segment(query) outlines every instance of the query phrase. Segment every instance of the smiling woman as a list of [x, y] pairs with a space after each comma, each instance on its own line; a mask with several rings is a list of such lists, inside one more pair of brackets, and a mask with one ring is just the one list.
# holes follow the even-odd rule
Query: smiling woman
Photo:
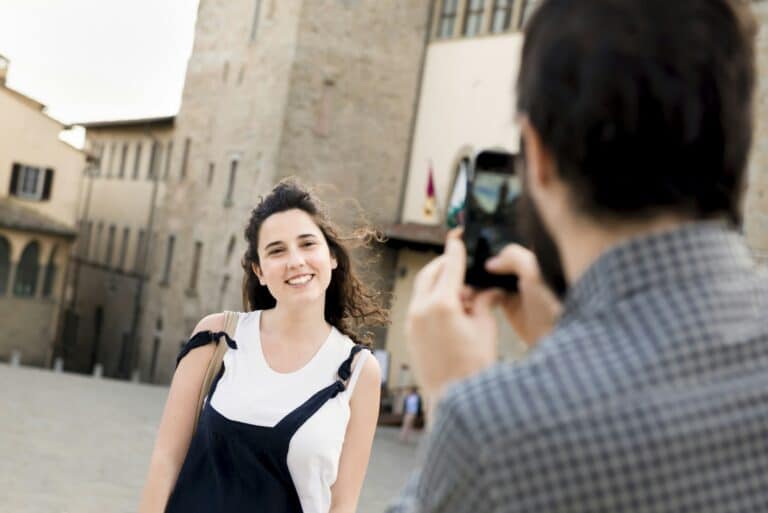
[[[289, 180], [279, 183], [254, 209], [244, 235], [249, 245], [242, 262], [245, 273], [243, 287], [245, 313], [236, 314], [236, 327], [224, 338], [225, 314], [213, 314], [200, 321], [192, 338], [181, 351], [154, 450], [140, 512], [222, 512], [269, 511], [317, 513], [355, 512], [370, 453], [379, 408], [380, 372], [376, 359], [368, 357], [369, 336], [363, 328], [386, 323], [388, 312], [379, 304], [378, 293], [367, 288], [354, 272], [347, 243], [370, 241], [375, 233], [367, 229], [347, 238], [332, 224], [317, 200], [297, 182]], [[196, 425], [197, 396], [213, 351], [212, 343], [221, 338], [227, 341], [221, 370], [212, 385]]]

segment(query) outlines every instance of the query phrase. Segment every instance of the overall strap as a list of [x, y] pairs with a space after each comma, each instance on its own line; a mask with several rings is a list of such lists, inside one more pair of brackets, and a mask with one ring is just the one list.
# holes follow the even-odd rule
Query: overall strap
[[360, 344], [356, 344], [352, 349], [348, 358], [343, 362], [338, 370], [338, 375], [341, 381], [346, 382], [351, 378], [352, 371], [351, 367], [355, 356], [359, 352], [366, 347]]
[[185, 343], [177, 357], [176, 364], [177, 368], [182, 359], [193, 349], [212, 343], [218, 343], [221, 337], [224, 337], [228, 346], [233, 349], [237, 349], [237, 343], [230, 337], [228, 333], [224, 332], [201, 331], [197, 333]]
[[361, 345], [355, 345], [350, 352], [349, 356], [341, 365], [338, 371], [338, 379], [332, 384], [316, 393], [300, 406], [285, 417], [274, 427], [291, 436], [329, 400], [335, 397], [340, 393], [346, 390], [346, 383], [350, 378], [352, 373], [351, 366], [355, 356], [360, 351], [365, 347]]

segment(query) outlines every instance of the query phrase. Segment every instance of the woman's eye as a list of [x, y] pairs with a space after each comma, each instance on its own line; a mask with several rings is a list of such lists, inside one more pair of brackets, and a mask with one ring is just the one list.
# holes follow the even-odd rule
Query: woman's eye
[[270, 256], [278, 254], [282, 252], [282, 249], [276, 249], [271, 251], [267, 254], [270, 255]]
[[304, 243], [304, 247], [307, 247], [316, 245], [316, 243], [311, 241], [310, 242], [306, 242]]

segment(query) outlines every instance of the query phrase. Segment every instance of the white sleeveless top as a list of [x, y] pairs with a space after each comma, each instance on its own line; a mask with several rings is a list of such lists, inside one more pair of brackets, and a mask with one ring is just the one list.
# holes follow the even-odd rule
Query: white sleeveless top
[[[211, 399], [211, 406], [227, 419], [259, 426], [273, 426], [317, 392], [336, 381], [338, 368], [349, 356], [354, 344], [351, 339], [334, 328], [319, 350], [305, 366], [293, 373], [279, 373], [270, 368], [263, 355], [260, 338], [260, 311], [240, 313], [234, 338], [238, 349], [228, 348], [224, 356], [225, 370]], [[349, 400], [369, 351], [360, 351], [346, 390], [327, 402], [299, 428], [290, 442], [287, 463], [304, 513], [328, 513], [331, 503], [331, 487], [336, 480], [340, 456], [350, 415]]]

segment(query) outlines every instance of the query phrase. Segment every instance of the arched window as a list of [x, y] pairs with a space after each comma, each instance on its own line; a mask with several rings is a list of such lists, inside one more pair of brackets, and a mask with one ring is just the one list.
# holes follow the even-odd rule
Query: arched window
[[43, 297], [49, 297], [52, 295], [56, 277], [57, 269], [55, 259], [58, 247], [55, 245], [50, 254], [47, 266], [46, 267], [43, 285]]
[[14, 295], [20, 297], [34, 297], [37, 287], [37, 282], [39, 271], [39, 262], [40, 245], [36, 242], [31, 242], [25, 248], [18, 264], [16, 277], [14, 285]]
[[446, 225], [451, 228], [463, 225], [464, 221], [463, 216], [464, 205], [466, 197], [466, 190], [468, 169], [470, 163], [469, 158], [462, 158], [458, 164], [455, 174], [454, 184], [452, 189], [447, 211]]
[[4, 295], [8, 287], [8, 283], [10, 272], [10, 257], [11, 247], [9, 241], [4, 237], [0, 236], [0, 295]]

